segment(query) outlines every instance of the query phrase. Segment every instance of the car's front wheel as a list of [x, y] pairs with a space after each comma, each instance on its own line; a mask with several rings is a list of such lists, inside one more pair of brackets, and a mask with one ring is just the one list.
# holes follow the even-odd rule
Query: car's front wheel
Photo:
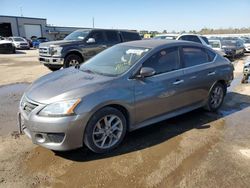
[[216, 83], [211, 89], [209, 95], [207, 103], [205, 108], [210, 111], [217, 111], [221, 106], [223, 102], [225, 94], [226, 94], [226, 88], [223, 84], [219, 83]]
[[88, 123], [85, 130], [84, 138], [84, 142], [87, 147], [91, 150], [96, 153], [105, 153], [110, 151], [117, 147], [122, 141], [126, 133], [127, 128], [126, 121], [125, 117], [124, 117], [123, 113], [116, 109], [111, 107], [105, 107], [94, 114]]
[[73, 54], [68, 55], [65, 59], [64, 66], [64, 68], [66, 68], [72, 66], [76, 66], [81, 64], [82, 62], [82, 60], [80, 56]]

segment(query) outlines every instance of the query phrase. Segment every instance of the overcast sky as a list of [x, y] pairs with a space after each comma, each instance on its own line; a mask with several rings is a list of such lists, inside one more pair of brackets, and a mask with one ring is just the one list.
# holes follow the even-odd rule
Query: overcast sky
[[89, 0], [83, 0], [0, 0], [0, 15], [21, 16], [21, 10], [24, 17], [37, 17], [46, 18], [48, 24], [52, 24], [58, 26], [69, 26], [92, 27], [92, 17], [95, 17], [95, 26], [101, 28], [116, 28], [127, 29], [169, 31], [194, 30], [199, 30], [205, 27], [209, 28], [250, 27], [250, 0], [175, 0], [171, 1], [165, 0]]

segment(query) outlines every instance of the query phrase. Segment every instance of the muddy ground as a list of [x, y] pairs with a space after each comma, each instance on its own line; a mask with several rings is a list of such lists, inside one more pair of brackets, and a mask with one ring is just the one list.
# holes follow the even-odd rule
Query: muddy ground
[[224, 104], [218, 113], [210, 113], [203, 110], [197, 110], [130, 133], [126, 137], [124, 141], [118, 149], [108, 154], [95, 154], [84, 148], [68, 152], [61, 152], [57, 153], [32, 144], [26, 136], [16, 134], [16, 116], [18, 103], [23, 92], [30, 82], [42, 75], [51, 72], [37, 62], [37, 51], [24, 51], [16, 55], [0, 55], [0, 164], [0, 187], [165, 187], [250, 187], [250, 88], [250, 84], [240, 85], [243, 64], [248, 57], [244, 57], [235, 61], [235, 80], [228, 92]]

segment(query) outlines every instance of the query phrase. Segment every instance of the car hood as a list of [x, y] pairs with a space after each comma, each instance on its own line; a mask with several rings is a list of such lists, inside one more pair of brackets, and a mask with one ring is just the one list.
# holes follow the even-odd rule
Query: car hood
[[26, 97], [31, 100], [35, 101], [39, 103], [47, 104], [58, 101], [76, 98], [81, 98], [104, 87], [107, 82], [114, 79], [113, 77], [109, 77], [90, 73], [84, 72], [73, 67], [54, 72], [46, 75], [42, 77], [37, 80], [29, 87], [25, 93]]
[[5, 40], [0, 40], [0, 44], [4, 44], [11, 43], [13, 42]]
[[48, 47], [52, 45], [63, 46], [69, 45], [76, 44], [82, 41], [65, 40], [58, 40], [60, 41], [56, 41], [44, 42], [40, 44], [40, 47]]

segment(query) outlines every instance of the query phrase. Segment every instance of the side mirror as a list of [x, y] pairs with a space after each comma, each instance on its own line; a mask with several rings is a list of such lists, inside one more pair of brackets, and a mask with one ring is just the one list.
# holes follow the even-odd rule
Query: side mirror
[[153, 76], [155, 74], [155, 70], [153, 68], [149, 67], [142, 67], [140, 71], [139, 75], [137, 75], [137, 78], [143, 78]]
[[94, 38], [89, 38], [86, 42], [86, 43], [91, 44], [96, 42]]

